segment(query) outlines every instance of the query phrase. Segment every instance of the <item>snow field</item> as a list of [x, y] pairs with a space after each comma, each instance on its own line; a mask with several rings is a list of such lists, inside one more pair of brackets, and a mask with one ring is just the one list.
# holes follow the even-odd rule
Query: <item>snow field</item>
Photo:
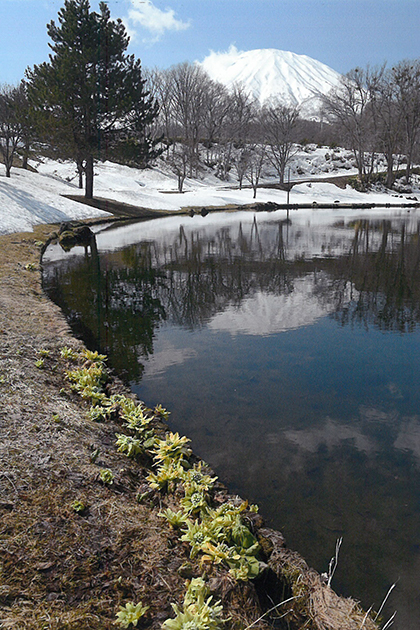
[[[175, 211], [192, 206], [204, 207], [249, 204], [253, 202], [253, 192], [249, 187], [239, 191], [233, 171], [229, 182], [223, 182], [216, 178], [210, 169], [204, 170], [198, 180], [186, 179], [183, 193], [177, 193], [177, 180], [163, 160], [158, 160], [155, 167], [143, 170], [128, 167], [109, 162], [99, 163], [95, 166], [94, 195], [134, 205], [158, 210]], [[44, 160], [31, 163], [37, 173], [16, 168], [12, 169], [11, 178], [6, 178], [4, 168], [0, 164], [0, 234], [22, 231], [30, 231], [34, 225], [42, 223], [54, 223], [92, 217], [109, 216], [107, 213], [71, 200], [62, 196], [68, 194], [84, 196], [77, 186], [78, 179], [74, 163]], [[310, 145], [298, 150], [291, 164], [291, 179], [303, 178], [308, 179], [330, 175], [355, 174], [351, 153], [342, 149], [332, 149]], [[314, 203], [370, 203], [383, 204], [406, 199], [395, 199], [387, 192], [360, 193], [349, 187], [341, 189], [331, 183], [308, 182], [295, 185], [290, 192], [290, 204]], [[287, 203], [287, 192], [280, 190], [266, 188], [258, 190], [256, 202]], [[274, 173], [267, 169], [263, 182], [275, 182]]]

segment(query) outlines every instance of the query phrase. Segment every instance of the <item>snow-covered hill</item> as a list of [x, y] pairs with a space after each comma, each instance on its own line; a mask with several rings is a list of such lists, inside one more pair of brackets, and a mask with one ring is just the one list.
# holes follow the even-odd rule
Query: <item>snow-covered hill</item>
[[319, 106], [319, 96], [328, 93], [330, 89], [336, 86], [340, 80], [341, 75], [326, 65], [305, 55], [300, 55], [290, 52], [273, 49], [263, 49], [241, 52], [233, 46], [226, 52], [211, 52], [201, 64], [212, 79], [220, 82], [230, 88], [236, 83], [242, 84], [260, 103], [276, 99], [287, 105], [300, 106], [304, 114], [309, 115], [315, 114]]

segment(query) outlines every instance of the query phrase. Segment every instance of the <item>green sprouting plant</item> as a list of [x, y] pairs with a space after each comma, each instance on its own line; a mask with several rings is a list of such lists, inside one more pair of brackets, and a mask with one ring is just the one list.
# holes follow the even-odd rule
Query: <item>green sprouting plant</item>
[[119, 405], [121, 409], [121, 417], [129, 417], [134, 414], [143, 415], [145, 416], [152, 411], [143, 404], [123, 395], [117, 395], [110, 396], [110, 401]]
[[186, 489], [184, 498], [180, 500], [185, 511], [189, 514], [194, 514], [205, 511], [208, 507], [207, 496], [204, 491], [199, 488], [190, 487]]
[[[215, 545], [207, 541], [202, 547], [204, 554], [202, 561], [210, 560], [218, 564], [223, 562], [228, 565], [230, 574], [237, 580], [248, 580], [257, 577], [260, 571], [260, 563], [255, 556], [247, 552], [251, 552], [251, 548], [245, 551], [234, 546], [230, 546], [224, 542]], [[258, 549], [256, 546], [252, 551], [257, 553]]]
[[112, 416], [117, 416], [120, 410], [120, 406], [116, 399], [121, 396], [114, 395], [108, 398], [104, 396], [99, 407], [97, 411], [90, 410], [91, 419], [101, 422], [111, 419]]
[[207, 492], [211, 489], [218, 477], [212, 477], [202, 472], [202, 467], [203, 463], [201, 461], [197, 464], [194, 464], [193, 468], [190, 469], [184, 472], [183, 478], [183, 482], [186, 489], [191, 488]]
[[191, 605], [196, 605], [200, 608], [204, 606], [206, 598], [208, 597], [210, 593], [208, 587], [207, 587], [203, 578], [199, 577], [200, 578], [193, 578], [188, 586], [186, 594], [184, 598], [184, 605], [188, 606]]
[[[142, 402], [138, 402], [121, 394], [115, 394], [106, 399], [101, 403], [106, 409], [106, 414], [107, 418], [118, 417], [125, 422], [125, 426], [136, 433], [138, 437], [142, 436], [144, 440], [150, 438], [154, 433], [153, 431], [146, 435], [149, 426], [153, 419], [152, 410], [146, 407]], [[150, 449], [151, 444], [146, 446]]]
[[108, 418], [108, 408], [100, 405], [96, 405], [91, 407], [88, 412], [89, 419], [95, 422], [103, 422], [107, 420]]
[[257, 506], [249, 506], [248, 502], [246, 501], [236, 506], [231, 503], [224, 503], [216, 509], [209, 510], [208, 518], [216, 522], [227, 532], [229, 531], [239, 522], [244, 511], [248, 510], [253, 511], [258, 511]]
[[128, 435], [122, 434], [116, 434], [117, 440], [116, 444], [118, 448], [116, 449], [120, 452], [126, 453], [128, 457], [134, 458], [144, 452], [144, 448], [141, 440]]
[[175, 604], [171, 604], [176, 617], [165, 621], [162, 626], [162, 630], [220, 630], [225, 621], [222, 616], [223, 608], [219, 601], [213, 603], [213, 597], [209, 595], [209, 590], [202, 578], [194, 578], [189, 585], [183, 603], [182, 610]]
[[35, 366], [39, 369], [43, 369], [45, 366], [45, 361], [42, 357], [35, 362]]
[[238, 580], [245, 581], [256, 578], [259, 574], [261, 569], [261, 563], [255, 557], [251, 556], [241, 556], [238, 562], [228, 563], [230, 567], [229, 572], [234, 579]]
[[[218, 564], [223, 562], [229, 567], [231, 575], [237, 579], [243, 580], [252, 579], [258, 575], [263, 565], [258, 561], [257, 556], [260, 548], [258, 542], [251, 532], [242, 521], [242, 513], [249, 505], [245, 502], [238, 506], [227, 503], [216, 509], [213, 509], [207, 505], [204, 509], [200, 506], [200, 518], [195, 521], [190, 519], [186, 520], [186, 529], [182, 530], [181, 540], [190, 544], [190, 557], [195, 557], [200, 551], [204, 554], [201, 561], [203, 563], [209, 562]], [[192, 512], [182, 500], [185, 510]]]
[[[129, 405], [123, 404], [121, 407], [120, 418], [125, 421], [125, 426], [139, 434], [143, 434], [149, 430], [149, 426], [153, 419], [149, 414], [151, 410], [146, 407], [141, 403], [135, 404]], [[133, 401], [129, 402], [133, 404]]]
[[71, 507], [75, 512], [80, 514], [84, 512], [86, 509], [86, 507], [84, 503], [78, 500], [74, 501]]
[[170, 412], [165, 409], [161, 404], [159, 404], [155, 406], [154, 411], [155, 414], [160, 416], [163, 420], [167, 422], [170, 414]]
[[117, 619], [116, 623], [120, 624], [123, 628], [127, 628], [131, 625], [135, 627], [137, 626], [138, 622], [145, 614], [149, 608], [149, 606], [144, 606], [140, 601], [137, 605], [132, 602], [128, 602], [124, 607], [120, 607], [119, 611], [116, 615]]
[[40, 349], [39, 352], [38, 352], [41, 357], [48, 357], [50, 353], [50, 351], [46, 349]]
[[191, 450], [186, 445], [190, 440], [184, 436], [181, 437], [178, 432], [174, 433], [170, 432], [166, 435], [164, 440], [157, 439], [154, 449], [154, 460], [158, 463], [170, 460], [181, 460], [185, 457], [187, 457], [191, 454]]
[[216, 545], [210, 542], [207, 542], [202, 545], [202, 551], [213, 560], [216, 564], [220, 564], [222, 562], [226, 562], [227, 564], [234, 563], [240, 560], [241, 556], [235, 548], [230, 546], [224, 542], [219, 543]]
[[122, 394], [114, 394], [109, 397], [108, 401], [110, 406], [118, 406], [120, 412], [125, 412], [129, 413], [130, 411], [134, 410], [137, 405], [136, 401]]
[[90, 401], [94, 405], [98, 405], [99, 403], [103, 403], [104, 399], [106, 398], [104, 393], [102, 392], [100, 387], [88, 385], [79, 391], [81, 397], [85, 399]]
[[34, 263], [28, 263], [24, 266], [25, 270], [31, 271], [35, 271], [37, 268], [36, 264]]
[[94, 364], [88, 367], [84, 367], [73, 370], [66, 373], [69, 379], [75, 384], [75, 388], [79, 391], [88, 386], [99, 387], [106, 381], [107, 374], [102, 367]]
[[60, 353], [61, 357], [64, 359], [75, 361], [78, 357], [79, 356], [77, 352], [71, 348], [65, 346], [61, 348]]
[[215, 534], [211, 526], [207, 521], [203, 522], [192, 522], [189, 518], [186, 522], [187, 530], [182, 530], [185, 532], [181, 537], [181, 541], [188, 542], [191, 548], [190, 551], [190, 557], [193, 558], [201, 551], [206, 543], [210, 543], [215, 539]]
[[102, 365], [96, 364], [90, 365], [92, 366], [79, 368], [66, 372], [66, 376], [71, 382], [72, 389], [78, 392], [82, 397], [91, 401], [94, 406], [105, 400], [106, 396], [102, 393], [102, 388], [107, 378], [107, 374]]
[[91, 463], [95, 463], [100, 453], [100, 449], [98, 448], [94, 450], [93, 450], [90, 455], [89, 458]]
[[159, 512], [158, 516], [165, 518], [174, 529], [178, 529], [184, 525], [188, 520], [188, 515], [182, 510], [175, 512], [169, 508], [168, 508], [162, 512]]
[[110, 485], [112, 485], [114, 480], [114, 475], [110, 469], [101, 469], [99, 472], [99, 476], [101, 481], [105, 484]]
[[107, 360], [107, 356], [102, 354], [100, 354], [96, 351], [91, 351], [87, 349], [85, 349], [81, 351], [80, 356], [83, 360], [84, 359], [90, 363], [98, 365], [104, 365]]
[[254, 553], [254, 551], [258, 551], [258, 543], [255, 537], [248, 528], [243, 523], [240, 516], [237, 516], [235, 522], [230, 529], [229, 536], [231, 540], [235, 546], [241, 549], [246, 550], [247, 553]]
[[181, 481], [184, 470], [180, 461], [167, 460], [169, 461], [164, 461], [162, 465], [158, 467], [156, 473], [150, 473], [147, 478], [152, 488], [156, 490], [172, 492], [176, 488], [177, 483]]

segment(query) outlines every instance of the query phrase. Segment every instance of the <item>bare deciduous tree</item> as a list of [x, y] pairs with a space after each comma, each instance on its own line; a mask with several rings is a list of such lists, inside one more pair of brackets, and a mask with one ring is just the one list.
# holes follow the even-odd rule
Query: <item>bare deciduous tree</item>
[[299, 111], [297, 107], [289, 107], [278, 102], [266, 105], [263, 109], [261, 121], [267, 146], [267, 156], [278, 174], [280, 184], [284, 184], [284, 175], [287, 164], [289, 163], [294, 154], [293, 149], [294, 145], [293, 138], [293, 133], [296, 127], [299, 116]]
[[248, 162], [248, 167], [245, 174], [253, 189], [253, 198], [256, 199], [258, 185], [262, 174], [262, 171], [266, 161], [266, 146], [263, 144], [254, 144], [249, 147]]
[[370, 105], [377, 137], [378, 149], [383, 153], [387, 163], [387, 174], [386, 183], [387, 187], [391, 188], [394, 182], [394, 166], [396, 154], [400, 151], [403, 143], [402, 122], [402, 114], [401, 109], [398, 105], [396, 97], [396, 87], [390, 72], [385, 70], [385, 64], [381, 67], [371, 72], [368, 85], [370, 101]]
[[241, 164], [241, 158], [235, 155], [235, 149], [243, 152], [246, 148], [247, 143], [250, 137], [252, 126], [257, 114], [258, 108], [253, 98], [245, 89], [242, 85], [236, 84], [228, 95], [227, 111], [223, 126], [220, 134], [219, 147], [218, 176], [224, 180], [228, 179], [228, 174], [233, 162], [236, 166]]
[[179, 143], [175, 146], [174, 144], [171, 154], [169, 162], [171, 170], [175, 173], [177, 177], [178, 187], [178, 192], [182, 193], [185, 180], [187, 176], [187, 169], [190, 163], [190, 157], [188, 147], [186, 147], [181, 143]]
[[25, 112], [28, 109], [24, 83], [22, 82], [19, 86], [3, 85], [0, 89], [0, 149], [6, 169], [6, 177], [10, 177], [14, 158], [23, 139], [24, 135], [24, 130]]
[[199, 66], [185, 62], [172, 67], [169, 71], [169, 77], [172, 85], [173, 93], [173, 115], [176, 123], [182, 131], [184, 145], [189, 149], [189, 163], [190, 175], [193, 175], [193, 166], [198, 163], [198, 146], [200, 137], [200, 133], [203, 124], [206, 100], [205, 96], [211, 81], [206, 72]]
[[250, 154], [250, 150], [246, 148], [242, 148], [236, 157], [235, 164], [235, 168], [239, 184], [239, 189], [241, 190], [243, 185], [243, 181], [246, 174], [248, 170], [250, 163], [251, 156]]
[[174, 142], [174, 94], [170, 71], [166, 70], [153, 69], [144, 71], [144, 75], [147, 83], [146, 84], [149, 92], [159, 105], [159, 112], [154, 124], [156, 128], [155, 131], [156, 135], [163, 134], [166, 143], [168, 147]]
[[328, 119], [338, 124], [345, 141], [353, 152], [357, 166], [360, 181], [364, 185], [368, 184], [373, 170], [374, 143], [373, 122], [370, 106], [369, 83], [370, 71], [357, 68], [342, 77], [339, 87], [332, 90], [327, 96], [323, 98], [325, 110]]
[[408, 184], [410, 179], [413, 160], [416, 148], [420, 140], [420, 60], [406, 61], [401, 62], [392, 69], [392, 80], [395, 85], [397, 102], [400, 109], [404, 126], [405, 137], [404, 142], [404, 148], [407, 160], [406, 171], [406, 179]]

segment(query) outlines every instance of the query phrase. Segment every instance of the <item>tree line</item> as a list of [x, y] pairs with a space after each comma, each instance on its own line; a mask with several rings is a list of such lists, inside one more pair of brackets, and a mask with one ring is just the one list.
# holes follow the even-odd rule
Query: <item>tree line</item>
[[410, 61], [406, 60], [388, 69], [385, 64], [378, 68], [355, 69], [343, 76], [339, 86], [324, 98], [324, 109], [327, 119], [337, 128], [341, 142], [353, 151], [361, 184], [365, 186], [372, 182], [375, 172], [375, 156], [379, 153], [383, 154], [387, 163], [386, 185], [392, 187], [395, 175], [394, 169], [402, 155], [405, 163], [405, 178], [409, 184], [413, 165], [419, 156], [420, 134], [420, 60]]
[[100, 3], [98, 13], [91, 11], [89, 0], [66, 0], [58, 15], [58, 25], [53, 20], [47, 26], [51, 51], [49, 61], [27, 69], [25, 79], [17, 86], [3, 85], [0, 90], [0, 147], [8, 178], [15, 158], [19, 155], [25, 167], [33, 150], [75, 161], [80, 187], [85, 179], [85, 196], [93, 197], [93, 161], [107, 159], [142, 168], [150, 165], [160, 154], [177, 177], [180, 192], [187, 177], [198, 177], [203, 166], [210, 167], [220, 180], [235, 179], [241, 189], [246, 180], [256, 193], [264, 169], [268, 164], [275, 171], [280, 185], [285, 185], [285, 175], [298, 143], [310, 142], [342, 146], [352, 151], [361, 188], [367, 188], [377, 176], [375, 169], [378, 154], [383, 155], [387, 164], [386, 185], [392, 187], [396, 169], [404, 158], [406, 181], [410, 181], [413, 165], [418, 158], [420, 131], [420, 60], [402, 62], [391, 68], [356, 68], [342, 78], [338, 86], [322, 99], [323, 105], [319, 120], [305, 120], [297, 107], [288, 106], [275, 99], [260, 105], [240, 83], [229, 90], [220, 83], [212, 80], [200, 65], [185, 62], [164, 70], [142, 70], [140, 61], [127, 54], [129, 38], [121, 20], [112, 21], [106, 2]]
[[[406, 181], [410, 181], [413, 164], [419, 158], [420, 135], [420, 60], [402, 62], [389, 69], [384, 65], [378, 68], [356, 68], [343, 77], [337, 87], [321, 97], [322, 105], [319, 120], [306, 120], [302, 118], [298, 107], [287, 106], [275, 99], [261, 105], [239, 84], [231, 90], [212, 80], [200, 65], [185, 63], [176, 65], [166, 70], [153, 70], [147, 75], [149, 89], [160, 104], [160, 110], [154, 122], [156, 133], [161, 134], [166, 146], [166, 155], [178, 177], [180, 188], [185, 177], [197, 175], [200, 165], [200, 159], [213, 168], [220, 179], [228, 179], [230, 173], [234, 173], [240, 188], [245, 177], [256, 191], [264, 165], [270, 164], [276, 173], [280, 184], [284, 184], [286, 169], [294, 154], [297, 143], [314, 142], [318, 144], [339, 145], [352, 151], [357, 168], [360, 186], [366, 188], [375, 179], [378, 154], [383, 155], [387, 166], [385, 182], [389, 188], [393, 185], [397, 168], [404, 162]], [[199, 146], [205, 147], [204, 155]]]

